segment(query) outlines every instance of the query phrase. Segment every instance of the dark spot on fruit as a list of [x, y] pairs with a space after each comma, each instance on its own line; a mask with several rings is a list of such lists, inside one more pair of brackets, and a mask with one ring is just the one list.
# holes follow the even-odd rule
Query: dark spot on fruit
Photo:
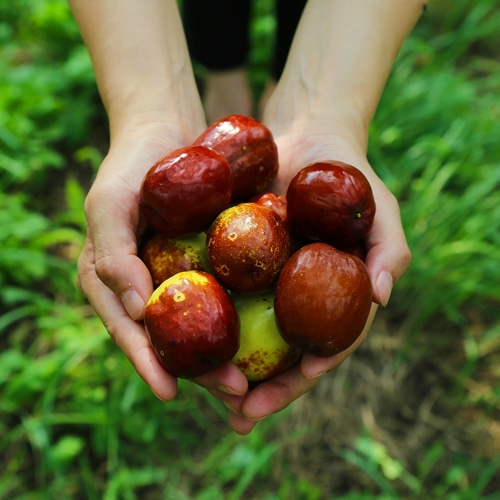
[[209, 367], [211, 367], [210, 368], [215, 366], [215, 364], [212, 359], [209, 358], [204, 356], [199, 356], [198, 359], [199, 364], [202, 365]]

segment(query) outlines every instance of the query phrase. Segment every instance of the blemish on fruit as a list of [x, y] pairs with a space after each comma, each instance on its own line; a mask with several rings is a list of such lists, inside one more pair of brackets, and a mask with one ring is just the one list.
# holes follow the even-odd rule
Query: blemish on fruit
[[185, 294], [182, 292], [177, 292], [173, 297], [175, 302], [181, 302], [185, 300]]
[[231, 241], [235, 241], [237, 239], [238, 235], [236, 232], [233, 232], [228, 235], [228, 239]]
[[229, 269], [227, 265], [223, 264], [224, 265], [219, 266], [216, 268], [217, 272], [223, 275], [224, 276], [228, 276], [229, 274]]

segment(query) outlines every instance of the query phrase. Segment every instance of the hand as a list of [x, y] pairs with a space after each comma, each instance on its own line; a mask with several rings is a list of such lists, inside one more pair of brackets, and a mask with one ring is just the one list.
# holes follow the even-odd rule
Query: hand
[[369, 164], [362, 146], [347, 134], [331, 133], [316, 133], [310, 129], [302, 135], [295, 133], [276, 138], [279, 147], [280, 167], [279, 176], [274, 185], [275, 192], [286, 192], [289, 183], [298, 170], [311, 162], [331, 159], [343, 161], [356, 167], [364, 173], [372, 187], [377, 209], [373, 225], [365, 242], [367, 251], [366, 263], [372, 282], [374, 293], [374, 302], [383, 306], [387, 305], [393, 286], [408, 268], [411, 257], [402, 225], [398, 202]]
[[[85, 206], [88, 227], [86, 241], [78, 262], [78, 284], [102, 320], [108, 332], [158, 398], [166, 402], [175, 397], [177, 390], [177, 379], [166, 372], [158, 361], [151, 346], [142, 322], [145, 304], [153, 291], [152, 281], [148, 270], [137, 255], [137, 241], [146, 226], [140, 215], [138, 199], [142, 181], [149, 168], [159, 159], [172, 150], [192, 142], [196, 132], [188, 136], [173, 133], [174, 128], [167, 123], [150, 123], [120, 134], [113, 144], [101, 167], [87, 198]], [[222, 394], [246, 394], [248, 387], [246, 379], [239, 369], [229, 364], [196, 380], [205, 387], [215, 388]]]
[[279, 193], [285, 193], [291, 179], [301, 168], [314, 161], [333, 159], [349, 163], [362, 170], [371, 183], [377, 207], [377, 211], [373, 226], [366, 240], [367, 253], [366, 264], [372, 282], [374, 293], [374, 301], [369, 318], [360, 337], [349, 349], [332, 357], [322, 358], [306, 353], [299, 363], [287, 371], [261, 384], [244, 396], [224, 395], [217, 391], [210, 392], [222, 399], [231, 410], [230, 425], [237, 433], [244, 434], [250, 432], [257, 422], [269, 415], [280, 411], [316, 385], [323, 374], [336, 368], [365, 340], [379, 304], [386, 306], [393, 286], [409, 265], [410, 255], [401, 223], [397, 201], [370, 166], [363, 150], [354, 139], [349, 140], [349, 134], [325, 133], [316, 133], [309, 127], [304, 135], [300, 131], [288, 132], [275, 136], [279, 151], [280, 171], [272, 190]]

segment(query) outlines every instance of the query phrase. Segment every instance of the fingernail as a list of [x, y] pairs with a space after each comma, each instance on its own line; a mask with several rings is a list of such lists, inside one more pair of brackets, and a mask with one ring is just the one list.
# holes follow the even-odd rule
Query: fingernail
[[225, 401], [222, 401], [225, 406], [227, 407], [229, 411], [240, 416], [242, 416], [242, 413], [236, 410], [232, 405]]
[[217, 389], [222, 392], [229, 395], [241, 395], [241, 394], [230, 387], [221, 385], [222, 386], [217, 386]]
[[253, 422], [258, 422], [263, 420], [269, 416], [270, 415], [263, 415], [265, 416], [258, 417], [254, 417], [254, 418], [246, 416], [243, 416], [247, 419], [246, 420]]
[[324, 371], [319, 371], [318, 373], [306, 374], [308, 375], [303, 378], [310, 379], [315, 379], [321, 377], [326, 374], [327, 371], [323, 370]]
[[145, 305], [143, 300], [136, 290], [130, 289], [122, 294], [121, 299], [123, 305], [130, 317], [135, 321], [139, 319], [142, 315], [143, 311]]
[[158, 394], [158, 393], [153, 390], [152, 391], [153, 393], [160, 401], [165, 402], [168, 400], [166, 399]]
[[393, 281], [392, 277], [390, 273], [386, 271], [382, 271], [378, 276], [376, 282], [376, 286], [380, 301], [380, 305], [384, 306], [384, 308], [388, 304], [392, 290], [393, 286]]

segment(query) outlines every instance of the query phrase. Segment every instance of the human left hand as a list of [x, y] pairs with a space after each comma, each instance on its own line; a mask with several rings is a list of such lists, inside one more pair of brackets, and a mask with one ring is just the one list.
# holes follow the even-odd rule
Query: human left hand
[[369, 317], [362, 333], [354, 344], [346, 350], [332, 357], [319, 357], [308, 353], [304, 354], [299, 362], [287, 371], [260, 384], [242, 396], [224, 394], [217, 390], [209, 389], [211, 393], [223, 401], [231, 410], [229, 422], [234, 431], [240, 434], [246, 434], [251, 431], [258, 421], [282, 410], [294, 401], [317, 385], [323, 375], [339, 366], [365, 340], [376, 313], [378, 306], [387, 304], [393, 286], [409, 265], [410, 255], [400, 218], [398, 202], [369, 164], [362, 146], [354, 139], [350, 139], [348, 134], [316, 132], [310, 129], [297, 129], [274, 136], [279, 149], [280, 167], [279, 174], [271, 190], [277, 193], [285, 193], [290, 181], [301, 168], [312, 162], [330, 159], [339, 160], [354, 165], [363, 172], [371, 184], [377, 208], [373, 225], [364, 242], [367, 250], [366, 264], [373, 288], [373, 302]]

